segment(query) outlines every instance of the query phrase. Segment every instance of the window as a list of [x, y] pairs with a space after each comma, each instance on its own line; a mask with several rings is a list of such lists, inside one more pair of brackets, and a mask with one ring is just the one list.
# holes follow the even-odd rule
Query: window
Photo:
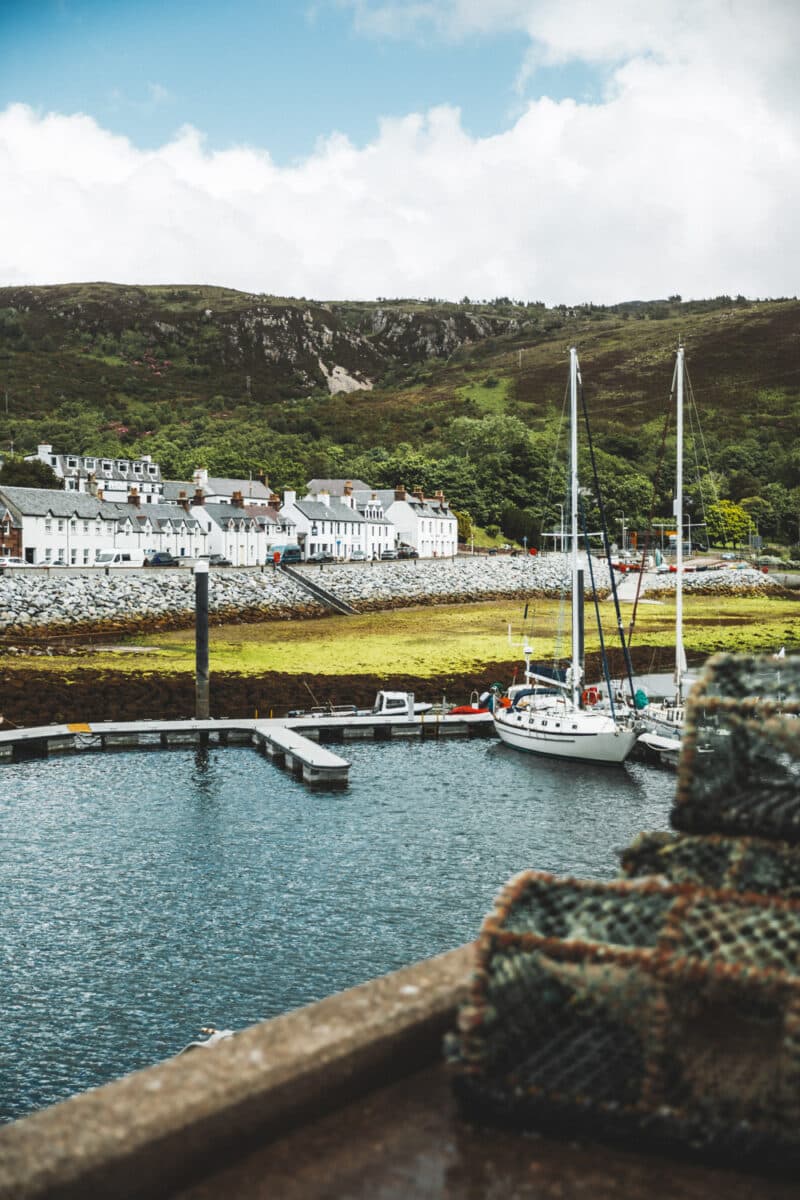
[[73, 548], [70, 553], [70, 565], [76, 565], [77, 559], [77, 551]]
[[52, 531], [52, 518], [46, 518], [44, 522], [44, 530], [46, 534], [50, 534]]
[[95, 458], [85, 458], [85, 465], [88, 470], [93, 470], [95, 466]]
[[88, 548], [83, 548], [83, 564], [88, 566], [90, 559], [90, 553]]
[[76, 468], [78, 464], [77, 463], [77, 459], [73, 457], [68, 457], [67, 464], [69, 468]]
[[71, 532], [77, 532], [77, 519], [73, 517], [70, 521], [70, 528]]
[[90, 524], [88, 519], [84, 519], [82, 523], [84, 534], [88, 534], [90, 530]]
[[63, 533], [66, 527], [66, 523], [64, 519], [58, 519], [58, 532]]

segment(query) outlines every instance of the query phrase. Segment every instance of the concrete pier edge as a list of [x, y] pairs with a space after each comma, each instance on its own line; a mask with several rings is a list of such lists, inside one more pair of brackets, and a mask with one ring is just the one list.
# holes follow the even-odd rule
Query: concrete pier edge
[[329, 997], [321, 1001], [251, 1027], [209, 1048], [202, 1047], [72, 1098], [0, 1128], [0, 1199], [5, 1200], [91, 1200], [95, 1198], [162, 1197], [225, 1166], [244, 1152], [377, 1087], [388, 1085], [440, 1057], [442, 1035], [453, 1026], [457, 1006], [465, 993], [474, 958], [474, 946], [470, 944]]

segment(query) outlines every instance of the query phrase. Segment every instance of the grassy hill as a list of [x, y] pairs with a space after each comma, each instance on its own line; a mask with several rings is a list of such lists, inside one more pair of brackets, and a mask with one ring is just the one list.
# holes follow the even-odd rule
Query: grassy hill
[[[132, 287], [94, 283], [43, 288], [0, 288], [0, 453], [30, 453], [41, 440], [63, 451], [109, 455], [152, 454], [172, 477], [185, 477], [200, 464], [219, 474], [264, 473], [275, 487], [301, 486], [312, 476], [357, 475], [383, 485], [438, 487], [483, 524], [515, 506], [553, 518], [563, 476], [552, 468], [564, 399], [568, 346], [577, 344], [600, 467], [612, 506], [639, 521], [668, 508], [670, 443], [663, 434], [678, 339], [685, 343], [699, 427], [692, 426], [691, 455], [697, 458], [697, 507], [705, 502], [700, 479], [712, 477], [717, 495], [736, 501], [761, 499], [760, 524], [767, 535], [797, 541], [800, 506], [800, 304], [795, 300], [752, 302], [724, 297], [702, 302], [654, 301], [612, 306], [547, 307], [499, 298], [489, 303], [398, 300], [329, 303], [242, 293], [218, 287]], [[660, 470], [663, 484], [651, 500], [652, 484]]]

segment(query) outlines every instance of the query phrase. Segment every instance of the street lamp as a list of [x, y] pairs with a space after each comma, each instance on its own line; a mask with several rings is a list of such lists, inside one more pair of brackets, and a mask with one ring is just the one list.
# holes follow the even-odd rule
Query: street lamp
[[560, 529], [560, 548], [562, 555], [564, 552], [564, 505], [559, 503], [558, 506], [560, 514], [559, 531]]
[[620, 518], [622, 531], [622, 544], [621, 549], [623, 552], [627, 549], [626, 536], [626, 519], [623, 511]]
[[527, 535], [523, 535], [523, 550], [526, 555], [527, 552], [527, 542], [528, 540]]

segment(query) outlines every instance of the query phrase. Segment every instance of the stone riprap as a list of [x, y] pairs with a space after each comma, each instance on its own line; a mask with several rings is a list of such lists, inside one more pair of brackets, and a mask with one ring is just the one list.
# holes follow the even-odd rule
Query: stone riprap
[[[39, 628], [71, 628], [98, 625], [123, 626], [184, 624], [193, 619], [195, 600], [195, 578], [189, 570], [141, 572], [122, 569], [116, 572], [88, 570], [79, 574], [59, 574], [34, 571], [6, 572], [0, 579], [0, 632], [33, 632]], [[210, 573], [209, 610], [217, 616], [245, 614], [277, 619], [298, 616], [320, 615], [324, 610], [297, 582], [269, 567], [263, 572], [254, 569]]]
[[[193, 619], [195, 582], [190, 571], [85, 570], [79, 572], [7, 571], [0, 575], [0, 633], [33, 633], [42, 628], [69, 629], [97, 626], [114, 628], [159, 627], [188, 623]], [[534, 557], [466, 557], [453, 560], [418, 560], [300, 567], [300, 572], [359, 611], [426, 603], [454, 603], [512, 596], [561, 595], [569, 585], [569, 565], [562, 555]], [[283, 619], [320, 615], [327, 610], [293, 579], [272, 567], [211, 571], [208, 604], [215, 618]], [[716, 594], [750, 593], [778, 588], [779, 584], [761, 572], [748, 569], [685, 575], [685, 590]], [[646, 575], [643, 594], [654, 595], [675, 589], [675, 575]], [[595, 584], [604, 594], [610, 583], [605, 563], [594, 561]]]
[[[784, 590], [782, 583], [757, 569], [748, 567], [746, 568], [727, 568], [697, 572], [685, 572], [683, 579], [683, 592], [706, 595], [742, 595], [759, 594]], [[660, 574], [649, 572], [645, 576], [643, 594], [655, 599], [660, 594], [674, 593], [676, 589], [677, 575], [673, 573]]]

